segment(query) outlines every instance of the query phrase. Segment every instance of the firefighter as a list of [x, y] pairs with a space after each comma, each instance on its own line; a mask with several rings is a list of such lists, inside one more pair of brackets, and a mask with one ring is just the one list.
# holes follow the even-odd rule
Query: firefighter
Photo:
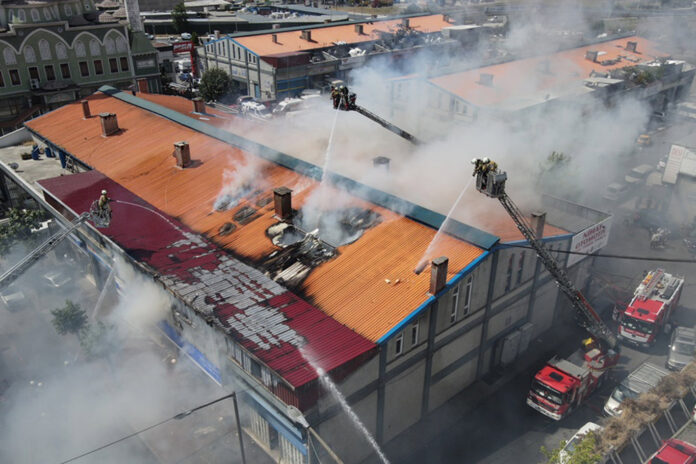
[[107, 195], [107, 191], [102, 189], [101, 194], [101, 195], [98, 201], [98, 206], [101, 211], [107, 211], [108, 207], [108, 202], [109, 204], [110, 199]]
[[472, 176], [475, 176], [483, 171], [481, 171], [482, 165], [482, 160], [479, 158], [474, 158], [470, 161], [474, 166], [474, 170]]
[[341, 85], [339, 89], [340, 95], [340, 99], [341, 109], [346, 110], [348, 110], [349, 100], [349, 94], [348, 89], [345, 85]]
[[331, 97], [333, 104], [334, 109], [338, 109], [340, 102], [340, 95], [339, 91], [336, 87], [332, 85], [331, 88]]

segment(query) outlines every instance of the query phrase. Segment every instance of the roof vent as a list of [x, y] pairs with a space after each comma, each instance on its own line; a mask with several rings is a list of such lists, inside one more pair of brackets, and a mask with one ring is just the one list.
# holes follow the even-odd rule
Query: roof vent
[[174, 143], [174, 151], [173, 155], [176, 160], [177, 167], [181, 168], [185, 168], [189, 165], [191, 161], [190, 154], [190, 148], [188, 142], [184, 141]]
[[220, 37], [220, 30], [214, 30], [213, 34], [215, 39], [219, 39]]
[[301, 33], [301, 39], [311, 42], [312, 40], [311, 30], [302, 30]]
[[356, 34], [361, 35], [365, 34], [364, 33], [364, 25], [362, 24], [355, 24], [355, 30]]
[[278, 38], [277, 34], [272, 34], [272, 42], [277, 44], [278, 42]]
[[434, 295], [441, 291], [445, 287], [447, 279], [448, 263], [448, 258], [444, 256], [432, 259], [431, 267], [430, 294]]
[[587, 52], [586, 50], [585, 58], [588, 60], [593, 62], [597, 62], [598, 55], [598, 51], [588, 50]]
[[87, 119], [91, 118], [91, 113], [88, 100], [82, 100], [81, 102], [83, 114], [83, 119]]
[[373, 159], [373, 167], [387, 171], [389, 171], [390, 163], [390, 158], [383, 156], [378, 156], [374, 158]]
[[120, 130], [118, 125], [116, 113], [110, 113], [106, 112], [99, 114], [101, 121], [102, 132], [102, 136], [107, 137], [116, 133]]
[[451, 19], [451, 17], [447, 14], [443, 14], [443, 21], [448, 23], [452, 22]]
[[195, 113], [199, 113], [203, 114], [206, 112], [205, 109], [205, 104], [204, 100], [200, 97], [197, 97], [192, 99], [193, 103], [193, 110]]
[[531, 227], [533, 230], [537, 239], [541, 239], [543, 237], [543, 233], [545, 224], [546, 214], [545, 212], [533, 212], [531, 215]]
[[635, 53], [637, 52], [637, 42], [635, 41], [628, 41], [625, 48], [626, 50], [627, 51]]
[[274, 189], [274, 205], [275, 215], [282, 220], [286, 220], [292, 216], [292, 198], [291, 193], [292, 191], [288, 188], [283, 186], [278, 188]]
[[490, 87], [494, 86], [493, 85], [493, 74], [487, 73], [481, 73], [480, 76], [479, 80], [479, 84]]
[[403, 27], [408, 28], [410, 27], [410, 22], [409, 18], [403, 18], [401, 23]]

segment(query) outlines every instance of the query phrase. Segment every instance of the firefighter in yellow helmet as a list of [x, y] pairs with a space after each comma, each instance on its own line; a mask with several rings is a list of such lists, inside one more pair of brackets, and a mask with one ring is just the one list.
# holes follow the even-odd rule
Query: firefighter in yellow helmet
[[98, 201], [98, 206], [101, 211], [105, 211], [110, 208], [109, 207], [108, 205], [110, 201], [110, 199], [107, 194], [107, 190], [101, 190], [101, 195]]

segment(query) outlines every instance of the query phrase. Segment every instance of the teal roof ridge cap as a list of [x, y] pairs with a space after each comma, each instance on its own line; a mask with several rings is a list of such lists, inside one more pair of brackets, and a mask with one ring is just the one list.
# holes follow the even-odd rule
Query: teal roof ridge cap
[[[322, 179], [323, 171], [321, 167], [278, 151], [271, 148], [195, 119], [155, 103], [137, 97], [104, 84], [98, 91], [153, 113], [189, 128], [249, 152], [288, 169], [319, 181]], [[358, 197], [390, 210], [435, 229], [439, 229], [446, 219], [445, 215], [333, 172], [327, 171], [327, 178], [335, 185], [348, 191]], [[455, 237], [487, 250], [500, 241], [500, 237], [450, 218], [447, 233]]]

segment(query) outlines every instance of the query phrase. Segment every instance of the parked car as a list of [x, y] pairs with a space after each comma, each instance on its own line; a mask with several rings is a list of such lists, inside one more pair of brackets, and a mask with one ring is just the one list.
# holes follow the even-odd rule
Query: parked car
[[696, 460], [696, 446], [695, 446], [683, 441], [675, 439], [669, 439], [664, 441], [662, 447], [646, 462], [649, 464], [693, 464]]
[[184, 33], [181, 33], [181, 39], [186, 40], [191, 40], [192, 36], [191, 33], [186, 32], [182, 32]]
[[56, 288], [61, 288], [72, 281], [72, 278], [68, 274], [67, 270], [58, 269], [54, 269], [44, 274], [43, 277], [46, 283], [50, 286]]
[[607, 186], [605, 193], [602, 198], [611, 202], [618, 202], [627, 194], [629, 190], [629, 186], [624, 183], [612, 183]]
[[236, 105], [241, 106], [243, 103], [248, 102], [253, 102], [255, 101], [254, 97], [250, 96], [251, 95], [247, 95], [245, 96], [241, 96], [237, 97], [236, 101]]
[[654, 170], [653, 166], [649, 164], [642, 164], [635, 167], [625, 176], [625, 182], [629, 185], [635, 185], [640, 183], [644, 181], [648, 174]]
[[[590, 432], [595, 432], [597, 433], [604, 429], [603, 427], [593, 422], [589, 422], [584, 425], [568, 440], [560, 451], [558, 457], [559, 464], [565, 464], [569, 461], [570, 457], [578, 443]], [[602, 464], [607, 461], [604, 460], [597, 464]]]
[[24, 293], [15, 286], [11, 285], [4, 289], [0, 293], [0, 300], [5, 308], [9, 311], [13, 312], [17, 311], [23, 307], [25, 303], [26, 299]]
[[668, 372], [661, 368], [653, 364], [645, 362], [627, 376], [612, 392], [607, 400], [603, 409], [605, 414], [613, 416], [618, 416], [621, 412], [621, 405], [624, 400], [638, 397], [641, 394], [655, 387], [659, 382]]
[[637, 138], [636, 142], [639, 147], [644, 147], [651, 146], [652, 144], [651, 136], [647, 134], [642, 134]]
[[667, 368], [673, 370], [680, 370], [694, 360], [694, 354], [696, 354], [696, 329], [687, 327], [677, 327], [672, 334], [669, 346], [669, 354], [666, 363]]

